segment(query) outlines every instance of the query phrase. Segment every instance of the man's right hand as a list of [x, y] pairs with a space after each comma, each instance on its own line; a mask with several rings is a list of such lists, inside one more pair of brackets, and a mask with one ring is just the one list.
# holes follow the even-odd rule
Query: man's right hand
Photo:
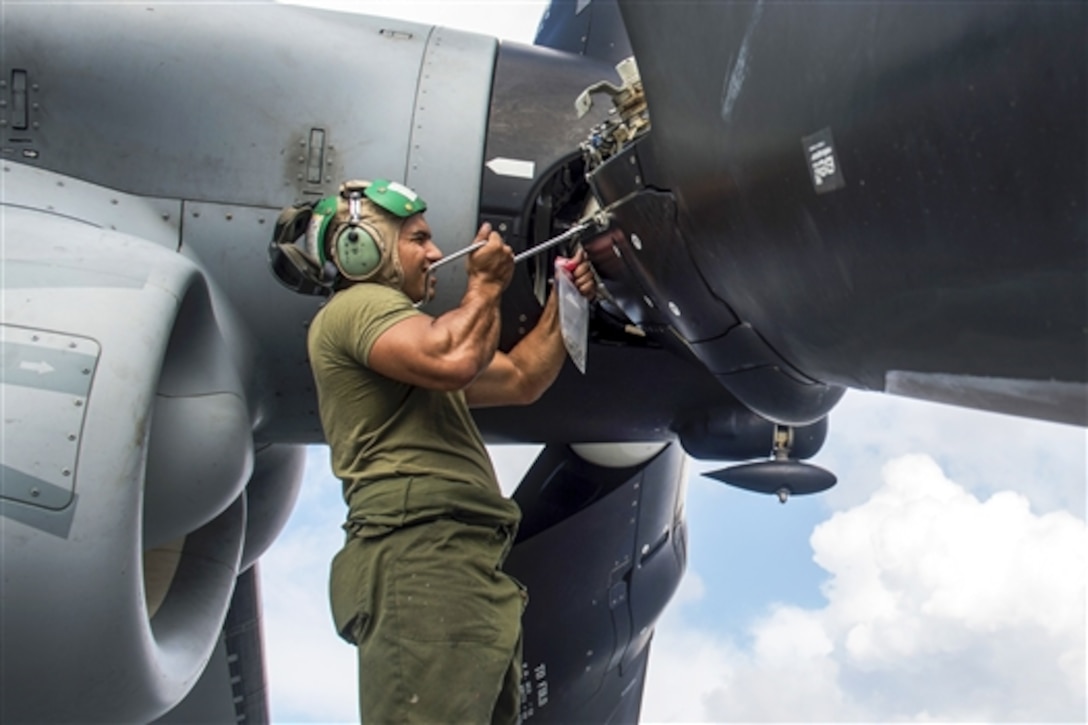
[[470, 282], [474, 280], [487, 285], [498, 285], [500, 291], [505, 290], [512, 278], [514, 267], [514, 254], [498, 232], [493, 231], [489, 223], [484, 223], [478, 231], [474, 241], [487, 241], [484, 245], [468, 256], [467, 270]]

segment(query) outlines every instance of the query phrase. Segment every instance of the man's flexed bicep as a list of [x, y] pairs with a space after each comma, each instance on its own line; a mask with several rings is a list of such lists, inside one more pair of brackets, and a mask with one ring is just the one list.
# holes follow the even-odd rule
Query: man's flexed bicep
[[483, 226], [476, 238], [488, 239], [487, 243], [468, 258], [468, 288], [458, 307], [436, 318], [421, 314], [410, 317], [393, 325], [381, 334], [373, 344], [366, 362], [370, 368], [387, 377], [424, 388], [440, 390], [459, 390], [471, 384], [493, 359], [498, 343], [500, 327], [499, 300], [512, 274], [513, 254], [498, 234], [492, 233], [488, 224]]
[[372, 346], [367, 363], [371, 369], [389, 378], [420, 387], [437, 390], [457, 390], [468, 386], [490, 362], [497, 345], [499, 324], [496, 303], [495, 314], [489, 314], [488, 305], [480, 304], [474, 309], [470, 319], [457, 321], [463, 324], [453, 324], [443, 316], [436, 319], [426, 315], [417, 315], [398, 322], [381, 334]]

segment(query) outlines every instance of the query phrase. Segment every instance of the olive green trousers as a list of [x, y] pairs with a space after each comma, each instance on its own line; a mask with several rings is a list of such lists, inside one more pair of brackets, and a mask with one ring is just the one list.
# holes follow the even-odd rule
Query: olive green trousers
[[405, 526], [348, 525], [349, 538], [332, 563], [330, 590], [334, 618], [341, 635], [358, 648], [360, 712], [362, 723], [518, 723], [520, 712], [521, 649], [521, 616], [527, 598], [521, 585], [500, 570], [516, 526], [468, 523], [444, 516], [436, 518], [410, 517]]

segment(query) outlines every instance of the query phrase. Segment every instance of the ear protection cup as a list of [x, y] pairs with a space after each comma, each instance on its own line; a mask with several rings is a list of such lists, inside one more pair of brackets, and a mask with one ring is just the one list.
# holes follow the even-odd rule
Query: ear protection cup
[[381, 265], [382, 259], [381, 249], [372, 232], [357, 224], [349, 224], [336, 232], [334, 243], [336, 264], [345, 277], [354, 281], [364, 281], [377, 271]]
[[341, 278], [358, 282], [370, 281], [395, 286], [402, 284], [403, 274], [398, 257], [397, 237], [402, 220], [427, 209], [426, 202], [413, 191], [399, 183], [378, 179], [372, 183], [367, 181], [344, 181], [337, 195], [297, 204], [282, 211], [276, 223], [272, 242], [269, 248], [269, 261], [279, 281], [294, 291], [310, 294], [330, 294], [339, 286]]

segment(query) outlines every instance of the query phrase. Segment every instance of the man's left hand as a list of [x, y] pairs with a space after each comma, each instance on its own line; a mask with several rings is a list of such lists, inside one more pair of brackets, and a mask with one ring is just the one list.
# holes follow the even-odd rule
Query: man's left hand
[[573, 258], [569, 259], [561, 257], [557, 259], [557, 266], [561, 267], [571, 278], [579, 292], [588, 300], [592, 301], [596, 296], [597, 290], [596, 280], [594, 274], [583, 250], [579, 248]]

